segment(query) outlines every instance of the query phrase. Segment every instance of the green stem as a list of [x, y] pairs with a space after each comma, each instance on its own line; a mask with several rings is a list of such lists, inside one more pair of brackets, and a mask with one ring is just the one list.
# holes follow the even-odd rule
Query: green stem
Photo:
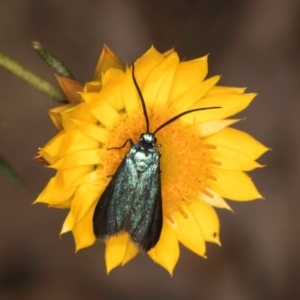
[[19, 63], [0, 52], [0, 66], [1, 66], [37, 90], [55, 100], [61, 102], [66, 102], [66, 98], [63, 92], [58, 88], [43, 79], [30, 71], [20, 64]]
[[31, 43], [33, 47], [37, 52], [44, 62], [54, 69], [56, 71], [55, 72], [64, 77], [69, 78], [74, 80], [75, 79], [74, 77], [68, 68], [58, 59], [42, 46], [39, 42], [35, 41]]

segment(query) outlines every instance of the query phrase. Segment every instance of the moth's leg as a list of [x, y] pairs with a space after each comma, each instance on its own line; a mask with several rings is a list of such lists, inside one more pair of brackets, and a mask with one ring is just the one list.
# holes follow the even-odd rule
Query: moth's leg
[[[126, 140], [124, 144], [120, 147], [115, 147], [107, 148], [107, 150], [116, 150], [124, 148], [128, 142], [129, 142], [132, 147], [134, 145], [134, 141], [133, 143], [132, 138], [131, 140], [130, 138]], [[111, 178], [115, 175], [108, 175], [105, 177], [110, 178]]]
[[130, 139], [127, 139], [123, 145], [119, 147], [115, 147], [107, 148], [107, 150], [112, 150], [121, 149], [125, 147], [128, 142], [129, 142], [132, 147], [134, 144], [133, 140], [129, 138]]

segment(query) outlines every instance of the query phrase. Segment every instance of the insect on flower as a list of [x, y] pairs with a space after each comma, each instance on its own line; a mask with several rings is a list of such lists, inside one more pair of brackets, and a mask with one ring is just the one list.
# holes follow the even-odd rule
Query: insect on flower
[[100, 198], [96, 206], [93, 217], [93, 227], [95, 236], [100, 239], [106, 239], [124, 232], [128, 233], [131, 239], [138, 248], [146, 252], [153, 248], [159, 240], [163, 224], [161, 185], [160, 153], [157, 149], [161, 146], [157, 142], [155, 135], [166, 126], [183, 116], [197, 111], [221, 108], [220, 106], [198, 108], [185, 111], [173, 117], [161, 125], [151, 133], [149, 130], [149, 120], [145, 103], [143, 96], [135, 78], [133, 63], [132, 68], [132, 78], [141, 102], [146, 124], [146, 132], [141, 134], [138, 142], [134, 143], [131, 138], [127, 139], [123, 145], [119, 147], [108, 148], [107, 150], [117, 150], [125, 147], [128, 142], [131, 146]]
[[37, 158], [41, 159], [56, 171], [34, 203], [44, 203], [53, 208], [67, 209], [68, 213], [62, 226], [60, 234], [72, 233], [77, 251], [94, 244], [97, 238], [105, 241], [105, 259], [107, 272], [132, 260], [140, 251], [145, 252], [155, 262], [172, 274], [180, 256], [180, 244], [201, 257], [206, 257], [206, 243], [220, 244], [220, 223], [216, 209], [232, 210], [227, 201], [237, 201], [242, 203], [263, 198], [247, 173], [263, 166], [256, 160], [269, 149], [248, 134], [231, 126], [242, 119], [231, 117], [247, 108], [255, 97], [256, 93], [246, 93], [244, 88], [219, 85], [220, 76], [207, 77], [208, 69], [207, 55], [183, 62], [174, 49], [161, 53], [152, 47], [134, 61], [134, 66], [128, 67], [105, 45], [97, 63], [93, 80], [84, 84], [64, 78], [58, 79], [70, 103], [53, 108], [49, 112], [52, 121], [58, 130], [57, 134], [39, 149]]

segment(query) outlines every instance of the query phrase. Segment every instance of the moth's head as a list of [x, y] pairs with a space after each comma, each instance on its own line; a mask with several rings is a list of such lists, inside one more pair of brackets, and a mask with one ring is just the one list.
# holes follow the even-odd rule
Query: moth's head
[[140, 139], [140, 141], [145, 143], [151, 145], [155, 144], [157, 140], [156, 140], [155, 136], [151, 133], [143, 133], [140, 137], [139, 141]]

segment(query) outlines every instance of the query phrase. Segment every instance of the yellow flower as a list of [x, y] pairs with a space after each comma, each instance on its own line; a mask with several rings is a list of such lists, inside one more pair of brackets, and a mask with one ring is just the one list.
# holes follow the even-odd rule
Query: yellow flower
[[[146, 103], [149, 119], [151, 132], [175, 115], [194, 108], [218, 106], [222, 108], [195, 112], [185, 115], [162, 129], [156, 135], [157, 143], [163, 145], [159, 149], [162, 155], [160, 160], [163, 215], [163, 226], [159, 242], [147, 253], [153, 260], [172, 273], [179, 257], [179, 242], [198, 255], [205, 257], [206, 242], [219, 243], [219, 220], [214, 207], [231, 210], [224, 198], [236, 201], [246, 201], [262, 198], [246, 172], [262, 166], [255, 161], [268, 149], [245, 132], [228, 127], [240, 119], [226, 119], [247, 108], [256, 94], [244, 94], [244, 88], [225, 87], [216, 85], [221, 77], [217, 76], [205, 79], [208, 70], [207, 56], [189, 61], [180, 62], [177, 54], [173, 49], [165, 53], [160, 53], [152, 47], [135, 62], [135, 76]], [[62, 79], [65, 92], [72, 103], [50, 110], [50, 117], [60, 132], [39, 151], [39, 157], [49, 162], [49, 167], [57, 170], [56, 174], [49, 182], [36, 201], [46, 203], [51, 207], [68, 208], [70, 211], [62, 227], [61, 233], [72, 231], [76, 244], [76, 250], [92, 245], [95, 241], [92, 220], [96, 204], [129, 149], [128, 145], [123, 149], [108, 151], [109, 147], [120, 147], [129, 137], [136, 143], [141, 134], [146, 132], [146, 126], [140, 99], [133, 82], [131, 67], [124, 65], [108, 48], [104, 47], [95, 72], [94, 81], [86, 83], [84, 87], [75, 83], [68, 84]], [[138, 254], [138, 247], [132, 242], [128, 233], [121, 233], [105, 240], [106, 247], [105, 254], [107, 273], [119, 265], [124, 265]], [[77, 104], [76, 95], [75, 91], [80, 91], [81, 99]]]

